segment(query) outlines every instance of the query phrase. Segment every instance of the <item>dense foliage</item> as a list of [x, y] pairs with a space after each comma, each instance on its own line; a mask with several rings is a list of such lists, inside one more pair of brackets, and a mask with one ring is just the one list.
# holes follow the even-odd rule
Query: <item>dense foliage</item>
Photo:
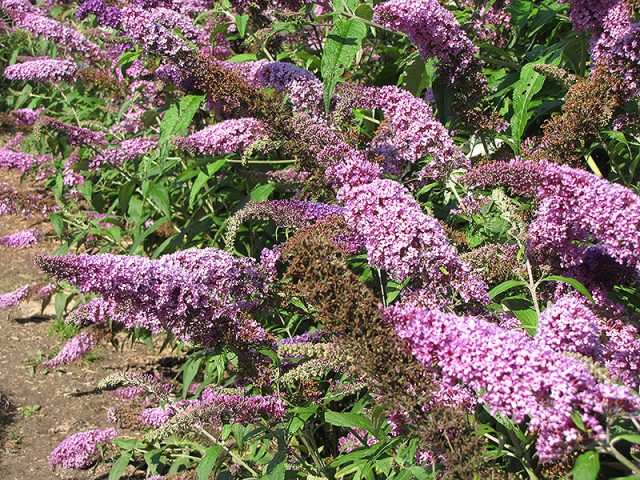
[[[0, 0], [0, 57], [3, 63], [0, 166], [39, 184], [44, 194], [21, 192], [0, 184], [0, 214], [47, 215], [62, 247], [35, 260], [55, 283], [25, 286], [0, 296], [0, 308], [8, 308], [31, 296], [51, 298], [76, 335], [42, 366], [55, 369], [76, 361], [109, 336], [122, 331], [153, 348], [170, 348], [182, 359], [174, 377], [128, 371], [106, 378], [99, 388], [114, 390], [115, 399], [103, 429], [77, 433], [60, 444], [49, 457], [53, 468], [89, 468], [98, 461], [112, 463], [110, 480], [136, 472], [147, 478], [373, 479], [498, 478], [640, 478], [640, 334], [640, 183], [640, 25], [636, 0], [459, 0], [310, 1], [186, 0]], [[31, 248], [44, 234], [34, 227], [0, 239], [3, 248]]]

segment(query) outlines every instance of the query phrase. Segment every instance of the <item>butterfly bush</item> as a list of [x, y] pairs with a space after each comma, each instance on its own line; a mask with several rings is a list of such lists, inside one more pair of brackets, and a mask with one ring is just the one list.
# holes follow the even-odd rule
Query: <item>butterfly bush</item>
[[373, 153], [384, 156], [383, 167], [385, 171], [398, 176], [407, 163], [416, 163], [427, 156], [433, 160], [421, 170], [420, 177], [444, 178], [455, 168], [470, 166], [469, 162], [455, 145], [445, 127], [434, 118], [431, 105], [407, 91], [394, 86], [377, 87], [367, 87], [356, 84], [345, 84], [339, 92], [354, 107], [370, 109], [379, 109], [384, 113], [385, 124], [379, 128], [369, 147]]
[[95, 335], [88, 332], [81, 332], [66, 343], [55, 357], [42, 363], [44, 367], [52, 368], [73, 363], [92, 350], [98, 343]]
[[[517, 332], [506, 330], [478, 317], [461, 317], [409, 304], [386, 309], [386, 315], [396, 326], [399, 336], [408, 341], [415, 356], [429, 369], [436, 365], [445, 381], [463, 383], [474, 390], [492, 413], [508, 416], [519, 422], [529, 419], [528, 428], [538, 434], [536, 448], [541, 460], [548, 461], [564, 458], [568, 451], [580, 443], [606, 436], [604, 419], [606, 415], [634, 414], [640, 409], [640, 399], [631, 389], [605, 381], [599, 381], [591, 374], [587, 365]], [[582, 432], [571, 418], [576, 411], [590, 433]]]
[[346, 206], [344, 217], [348, 225], [363, 236], [365, 245], [371, 265], [386, 270], [396, 279], [400, 281], [411, 278], [417, 281], [420, 287], [415, 293], [425, 302], [436, 305], [444, 296], [449, 284], [453, 285], [467, 301], [475, 300], [484, 304], [488, 303], [487, 286], [480, 278], [474, 275], [469, 266], [462, 262], [454, 248], [450, 244], [440, 223], [435, 219], [423, 213], [419, 205], [402, 185], [391, 180], [379, 179], [365, 185], [340, 191], [339, 198]]
[[435, 57], [439, 59], [441, 68], [453, 80], [462, 75], [475, 63], [475, 56], [478, 50], [464, 32], [453, 14], [435, 0], [422, 1], [418, 0], [388, 0], [381, 3], [374, 8], [374, 20], [394, 31], [405, 33], [418, 48], [423, 58], [428, 59]]
[[148, 137], [138, 137], [126, 139], [118, 143], [112, 144], [116, 148], [109, 148], [103, 151], [92, 159], [89, 163], [89, 168], [95, 170], [105, 165], [120, 166], [125, 162], [134, 160], [143, 156], [158, 145], [157, 139]]
[[76, 11], [76, 16], [80, 21], [93, 13], [96, 17], [99, 25], [116, 28], [120, 25], [121, 10], [117, 7], [108, 5], [105, 0], [86, 0], [80, 3]]
[[74, 79], [78, 69], [76, 63], [71, 59], [43, 59], [29, 61], [8, 66], [4, 70], [5, 77], [10, 80], [35, 81], [48, 81], [55, 82], [66, 81]]
[[59, 444], [51, 453], [49, 460], [50, 466], [74, 469], [81, 469], [88, 468], [98, 460], [100, 453], [98, 449], [98, 445], [103, 445], [108, 443], [117, 436], [117, 431], [112, 428], [100, 430], [98, 429], [77, 433], [72, 435]]
[[14, 20], [17, 27], [25, 30], [37, 36], [40, 36], [63, 49], [84, 54], [91, 58], [100, 59], [105, 56], [99, 46], [89, 41], [74, 28], [62, 24], [62, 23], [38, 13], [24, 13], [17, 16]]
[[41, 256], [36, 260], [40, 267], [58, 280], [65, 280], [75, 285], [84, 293], [95, 293], [101, 295], [101, 310], [108, 312], [113, 320], [129, 328], [143, 327], [153, 332], [170, 331], [183, 340], [211, 347], [223, 341], [235, 344], [263, 342], [267, 337], [266, 332], [246, 313], [259, 307], [268, 287], [263, 274], [250, 258], [236, 258], [214, 248], [185, 250], [154, 260], [142, 257], [113, 255]]
[[140, 416], [141, 421], [150, 426], [158, 428], [165, 424], [177, 415], [206, 408], [214, 408], [220, 412], [217, 417], [209, 414], [207, 420], [211, 423], [222, 426], [223, 421], [231, 421], [235, 423], [251, 423], [264, 416], [270, 419], [278, 419], [283, 417], [286, 413], [284, 401], [276, 396], [252, 395], [247, 395], [240, 393], [219, 391], [211, 387], [205, 387], [197, 399], [188, 399], [170, 403], [164, 406], [154, 407], [143, 410]]
[[39, 164], [42, 158], [37, 158], [29, 154], [8, 149], [6, 144], [0, 151], [0, 169], [9, 170], [16, 170], [18, 173], [23, 174]]
[[39, 234], [35, 229], [29, 228], [0, 238], [0, 244], [9, 248], [20, 249], [29, 248], [37, 244], [39, 240]]
[[[486, 445], [467, 424], [471, 416], [488, 436], [516, 433], [510, 441], [490, 440], [530, 472], [542, 473], [549, 462], [566, 477], [575, 457], [587, 449], [612, 454], [612, 436], [635, 421], [640, 405], [640, 342], [637, 323], [619, 287], [635, 291], [640, 267], [640, 204], [634, 191], [577, 168], [547, 161], [511, 160], [509, 148], [532, 155], [549, 140], [524, 139], [503, 128], [484, 122], [494, 112], [502, 118], [518, 108], [509, 98], [523, 62], [540, 63], [538, 38], [518, 57], [528, 26], [561, 6], [523, 12], [502, 1], [385, 0], [372, 6], [373, 18], [366, 22], [367, 36], [324, 110], [325, 42], [331, 26], [364, 20], [360, 10], [298, 0], [216, 3], [209, 0], [83, 0], [75, 2], [0, 0], [0, 32], [29, 40], [30, 51], [3, 70], [6, 79], [40, 84], [26, 107], [0, 117], [12, 136], [0, 150], [0, 166], [53, 186], [62, 207], [54, 222], [62, 239], [86, 252], [129, 251], [143, 255], [90, 254], [39, 256], [36, 263], [60, 284], [28, 285], [0, 296], [0, 309], [13, 307], [33, 293], [44, 300], [59, 290], [77, 289], [84, 297], [65, 320], [84, 329], [42, 366], [51, 368], [72, 363], [97, 345], [99, 328], [169, 333], [169, 342], [200, 358], [195, 381], [181, 390], [153, 373], [124, 373], [115, 396], [124, 401], [108, 413], [108, 421], [121, 423], [120, 407], [161, 447], [164, 433], [203, 432], [208, 438], [230, 423], [289, 422], [291, 411], [332, 400], [332, 409], [348, 405], [355, 394], [370, 417], [370, 404], [382, 408], [400, 457], [406, 437], [420, 442], [411, 454], [414, 467], [466, 479], [477, 465], [460, 444]], [[613, 139], [635, 149], [631, 134], [640, 68], [638, 25], [633, 2], [618, 0], [566, 0], [575, 32], [570, 41], [587, 46], [592, 80], [609, 75], [615, 101], [607, 121], [625, 132]], [[544, 73], [547, 81], [525, 113], [526, 133], [535, 131], [566, 91], [572, 99], [585, 75], [563, 58], [561, 64], [571, 72]], [[99, 459], [100, 448], [118, 435], [112, 428], [79, 433], [62, 442], [49, 459], [54, 467], [87, 468]], [[386, 443], [390, 439], [353, 427], [346, 436], [326, 425], [316, 429], [316, 416], [304, 420], [300, 432], [328, 442], [320, 457]], [[296, 289], [291, 245], [324, 235], [331, 238], [331, 249], [303, 252], [312, 271], [340, 272]], [[57, 210], [40, 197], [0, 183], [0, 215], [30, 215]], [[169, 223], [150, 201], [140, 201], [137, 185], [153, 184], [161, 176], [172, 205]], [[507, 281], [537, 321], [524, 327], [496, 284]], [[195, 189], [208, 162], [233, 157], [214, 189]], [[600, 142], [614, 165], [609, 133], [597, 132], [577, 148], [578, 162]], [[192, 114], [184, 135], [159, 144], [177, 106], [178, 117]], [[36, 243], [35, 229], [0, 238], [5, 247], [26, 248]], [[389, 373], [365, 366], [378, 350], [390, 354]], [[592, 295], [577, 294], [572, 284], [540, 280], [555, 273], [581, 282]], [[293, 433], [286, 470], [305, 463], [309, 447], [299, 457]], [[286, 232], [257, 225], [237, 240], [240, 226], [253, 219], [268, 220]], [[253, 186], [262, 182], [277, 184], [265, 201], [253, 201]], [[212, 362], [226, 356], [218, 382], [238, 389], [209, 384]], [[205, 246], [223, 241], [231, 252], [240, 241], [247, 258]], [[224, 443], [230, 454], [215, 466], [217, 475], [235, 461], [232, 443]], [[184, 111], [181, 97], [206, 99], [194, 112]], [[556, 33], [567, 31], [565, 17], [546, 19]], [[459, 458], [469, 460], [466, 475], [450, 469]], [[116, 241], [97, 234], [97, 229], [122, 230]], [[447, 438], [446, 454], [437, 450], [438, 436]], [[304, 288], [321, 292], [308, 304]], [[271, 164], [296, 163], [294, 167], [274, 171]], [[82, 100], [66, 100], [67, 91], [80, 92]], [[63, 96], [41, 94], [55, 87]], [[496, 471], [473, 472], [492, 479]], [[302, 466], [298, 476], [317, 472]], [[569, 79], [549, 88], [555, 77]], [[597, 99], [594, 110], [610, 106]], [[54, 142], [44, 132], [60, 134]], [[345, 270], [331, 269], [344, 260]]]
[[535, 339], [559, 352], [571, 352], [576, 353], [597, 359], [601, 357], [600, 330], [600, 322], [593, 312], [574, 296], [567, 296], [560, 299], [552, 306], [546, 309], [539, 318], [538, 327]]
[[39, 130], [47, 130], [57, 132], [65, 135], [68, 143], [73, 146], [84, 145], [93, 145], [103, 147], [108, 144], [105, 133], [67, 123], [51, 117], [43, 115], [36, 122], [35, 128]]
[[19, 304], [25, 299], [26, 299], [29, 293], [29, 285], [25, 285], [13, 291], [8, 293], [0, 294], [0, 310], [10, 308]]
[[185, 150], [196, 153], [210, 155], [219, 155], [229, 153], [241, 152], [257, 141], [265, 136], [265, 130], [262, 122], [252, 118], [243, 118], [241, 119], [230, 119], [207, 127], [187, 137], [177, 137], [173, 139], [173, 143], [179, 148]]
[[528, 231], [533, 246], [556, 252], [565, 266], [575, 265], [583, 258], [588, 248], [579, 244], [597, 243], [603, 252], [621, 264], [627, 265], [638, 271], [640, 260], [637, 254], [640, 243], [640, 197], [626, 187], [611, 183], [591, 173], [566, 166], [542, 161], [537, 163], [520, 160], [508, 162], [496, 162], [476, 168], [467, 175], [467, 182], [480, 187], [495, 185], [506, 185], [516, 193], [535, 197], [539, 204]]

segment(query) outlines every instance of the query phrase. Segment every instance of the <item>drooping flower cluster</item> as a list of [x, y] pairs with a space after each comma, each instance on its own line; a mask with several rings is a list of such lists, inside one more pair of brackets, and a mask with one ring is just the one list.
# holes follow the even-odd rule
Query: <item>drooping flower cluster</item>
[[42, 363], [42, 365], [48, 368], [53, 368], [62, 365], [66, 365], [74, 362], [93, 349], [98, 343], [97, 338], [95, 335], [89, 332], [81, 332], [66, 343], [55, 357]]
[[71, 59], [65, 59], [61, 60], [55, 59], [39, 59], [11, 65], [5, 68], [4, 73], [5, 77], [10, 80], [35, 81], [49, 81], [56, 82], [70, 80], [74, 79], [78, 69], [76, 63]]
[[117, 431], [112, 428], [101, 430], [97, 429], [78, 433], [72, 435], [60, 443], [51, 453], [49, 459], [50, 466], [74, 469], [83, 469], [89, 467], [98, 460], [100, 453], [98, 449], [98, 445], [106, 444], [117, 436]]
[[105, 133], [74, 125], [67, 123], [51, 117], [42, 115], [40, 116], [35, 125], [36, 131], [54, 131], [66, 135], [68, 143], [73, 146], [82, 145], [88, 145], [105, 146], [108, 144]]
[[265, 130], [262, 122], [252, 118], [242, 118], [240, 119], [230, 119], [207, 127], [187, 137], [178, 137], [173, 139], [173, 143], [179, 148], [192, 152], [204, 155], [218, 155], [243, 151], [252, 144], [265, 136]]
[[95, 14], [99, 25], [115, 28], [119, 26], [121, 14], [120, 8], [112, 5], [108, 5], [105, 0], [84, 0], [78, 7], [76, 11], [77, 18], [82, 20], [90, 14]]
[[572, 352], [596, 359], [600, 358], [600, 322], [593, 312], [589, 309], [575, 296], [564, 296], [541, 314], [538, 324], [538, 329], [535, 339], [559, 352]]
[[187, 43], [164, 26], [159, 24], [157, 20], [157, 16], [152, 11], [143, 9], [140, 5], [130, 4], [122, 9], [121, 24], [126, 35], [130, 36], [133, 42], [141, 47], [148, 53], [154, 53], [178, 61], [184, 56], [190, 54], [191, 50]]
[[28, 296], [29, 292], [29, 285], [25, 285], [15, 290], [15, 291], [3, 294], [0, 294], [0, 310], [10, 308], [17, 305], [21, 302]]
[[370, 265], [386, 270], [395, 279], [401, 281], [411, 277], [421, 288], [417, 294], [423, 302], [437, 306], [447, 292], [448, 284], [453, 285], [467, 301], [475, 300], [484, 304], [488, 303], [487, 287], [481, 279], [473, 274], [470, 267], [461, 261], [457, 253], [448, 241], [443, 228], [437, 220], [423, 213], [418, 203], [400, 183], [389, 180], [380, 179], [359, 187], [340, 191], [339, 198], [346, 207], [344, 215], [348, 226], [363, 237]]
[[[586, 364], [557, 352], [519, 332], [509, 331], [477, 317], [460, 317], [435, 310], [429, 310], [410, 305], [387, 308], [386, 314], [397, 327], [398, 334], [409, 342], [415, 356], [429, 369], [436, 364], [445, 382], [461, 382], [476, 391], [492, 413], [508, 416], [519, 422], [529, 419], [528, 426], [531, 431], [538, 432], [537, 451], [541, 460], [546, 462], [562, 458], [580, 442], [605, 436], [604, 416], [623, 413], [634, 414], [640, 409], [640, 399], [630, 389], [607, 382], [597, 382]], [[576, 412], [589, 431], [589, 435], [579, 429], [571, 417]]]
[[46, 159], [46, 157], [37, 158], [29, 154], [8, 149], [6, 145], [0, 150], [0, 169], [9, 170], [14, 170], [21, 174], [23, 174], [31, 169], [35, 166], [40, 164], [42, 160]]
[[345, 210], [341, 207], [315, 202], [309, 202], [289, 199], [287, 200], [277, 200], [258, 202], [250, 202], [230, 218], [227, 225], [226, 244], [231, 246], [234, 241], [239, 227], [247, 221], [254, 219], [268, 219], [274, 221], [278, 227], [295, 228], [301, 228], [326, 219], [330, 216], [339, 216]]
[[315, 116], [321, 116], [322, 106], [323, 84], [311, 72], [290, 63], [282, 62], [270, 62], [260, 61], [258, 62], [248, 62], [238, 65], [230, 64], [231, 68], [238, 69], [249, 76], [248, 80], [250, 84], [256, 87], [271, 87], [280, 92], [286, 92], [294, 108], [298, 112], [305, 111]]
[[100, 311], [110, 314], [111, 318], [129, 328], [142, 327], [154, 332], [167, 330], [183, 340], [211, 347], [223, 342], [238, 344], [262, 342], [268, 337], [264, 331], [247, 313], [259, 306], [262, 297], [268, 286], [263, 275], [253, 260], [248, 258], [236, 258], [215, 248], [183, 250], [156, 260], [135, 256], [110, 255], [42, 256], [36, 260], [42, 269], [59, 280], [68, 280], [86, 293], [101, 294]]
[[127, 139], [115, 144], [115, 148], [110, 148], [103, 151], [89, 162], [89, 169], [97, 169], [104, 165], [119, 166], [128, 161], [134, 160], [143, 156], [156, 146], [158, 142], [157, 139], [149, 137], [138, 137]]
[[385, 156], [384, 169], [393, 174], [398, 175], [407, 163], [415, 163], [422, 158], [428, 156], [434, 159], [421, 172], [421, 177], [441, 178], [455, 168], [470, 166], [467, 159], [455, 145], [444, 126], [434, 118], [431, 106], [422, 99], [414, 97], [410, 92], [393, 86], [388, 86], [379, 88], [354, 85], [345, 85], [340, 94], [356, 97], [352, 101], [361, 108], [380, 109], [384, 114], [385, 122], [373, 139], [369, 148], [374, 152]]
[[220, 425], [224, 422], [247, 423], [253, 422], [264, 416], [270, 419], [278, 419], [283, 417], [286, 413], [284, 401], [275, 395], [247, 395], [241, 391], [233, 391], [227, 392], [208, 386], [202, 392], [197, 399], [189, 399], [170, 403], [164, 406], [150, 408], [143, 411], [140, 416], [143, 423], [157, 428], [165, 424], [178, 414], [207, 408], [209, 412], [216, 409], [216, 415], [209, 415], [207, 420], [216, 425]]
[[41, 36], [57, 46], [63, 49], [80, 52], [90, 57], [99, 59], [105, 56], [99, 46], [89, 41], [75, 29], [64, 25], [56, 20], [38, 13], [24, 13], [13, 19], [17, 27], [28, 31], [37, 36]]
[[29, 228], [0, 238], [0, 244], [8, 248], [20, 249], [29, 248], [37, 244], [39, 240], [39, 234], [35, 229]]
[[622, 77], [624, 90], [635, 96], [640, 90], [640, 82], [638, 78], [640, 74], [640, 51], [638, 47], [640, 40], [640, 22], [633, 22], [631, 12], [627, 4], [622, 1], [618, 1], [608, 9], [602, 23], [602, 32], [592, 47], [592, 57], [596, 65], [603, 65], [610, 71]]
[[439, 58], [441, 67], [453, 80], [463, 74], [474, 64], [477, 48], [466, 35], [453, 14], [444, 7], [436, 0], [387, 0], [374, 7], [374, 20], [393, 31], [405, 33], [418, 48], [424, 60], [435, 57]]
[[11, 116], [18, 125], [24, 127], [30, 127], [34, 125], [37, 120], [42, 114], [45, 109], [43, 107], [35, 110], [28, 108], [23, 108], [15, 110], [11, 112]]
[[20, 192], [6, 183], [0, 183], [0, 216], [11, 215], [20, 215], [24, 217], [30, 217], [37, 213], [45, 215], [57, 209], [44, 199], [42, 195], [28, 192]]
[[533, 162], [514, 160], [510, 162], [495, 162], [476, 168], [465, 177], [469, 184], [483, 187], [501, 184], [507, 186], [516, 193], [533, 196], [540, 202], [535, 217], [529, 228], [529, 233], [533, 246], [557, 253], [564, 266], [578, 265], [590, 246], [595, 243], [600, 246], [602, 251], [621, 264], [640, 270], [640, 258], [637, 253], [640, 248], [640, 197], [626, 187], [611, 183], [589, 172], [546, 162]]

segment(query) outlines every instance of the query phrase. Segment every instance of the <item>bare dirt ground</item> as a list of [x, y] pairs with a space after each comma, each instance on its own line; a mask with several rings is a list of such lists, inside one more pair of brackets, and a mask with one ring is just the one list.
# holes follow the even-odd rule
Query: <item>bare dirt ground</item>
[[[116, 402], [112, 393], [95, 391], [95, 387], [101, 379], [110, 374], [121, 370], [154, 371], [167, 357], [167, 352], [160, 355], [139, 344], [117, 348], [107, 341], [99, 347], [97, 359], [90, 362], [83, 361], [49, 372], [39, 365], [43, 355], [62, 345], [65, 341], [48, 334], [53, 319], [51, 306], [45, 310], [45, 315], [41, 315], [41, 302], [31, 301], [9, 311], [0, 311], [0, 480], [91, 479], [106, 478], [107, 468], [103, 466], [94, 470], [80, 471], [52, 470], [48, 463], [48, 454], [68, 435], [84, 430], [109, 427], [105, 411]], [[32, 261], [35, 253], [52, 253], [57, 245], [48, 239], [31, 249], [21, 250], [10, 249], [0, 246], [0, 293], [9, 292], [27, 283], [46, 281]], [[0, 237], [37, 224], [37, 219], [26, 220], [16, 217], [0, 217]], [[16, 177], [0, 172], [0, 182], [10, 183], [17, 187], [19, 183]], [[38, 228], [46, 231], [46, 223], [41, 223]]]

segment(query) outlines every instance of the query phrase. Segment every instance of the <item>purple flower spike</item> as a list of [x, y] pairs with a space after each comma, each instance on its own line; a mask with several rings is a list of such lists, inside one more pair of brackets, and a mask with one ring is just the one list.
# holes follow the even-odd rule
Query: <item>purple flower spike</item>
[[93, 334], [86, 332], [81, 332], [66, 343], [57, 355], [52, 359], [42, 363], [43, 366], [50, 368], [56, 367], [62, 365], [66, 365], [74, 362], [93, 349], [97, 344], [97, 338]]
[[77, 72], [77, 66], [72, 59], [57, 60], [51, 59], [34, 60], [12, 65], [5, 68], [4, 73], [5, 77], [10, 80], [35, 81], [46, 81], [59, 82], [73, 79]]
[[52, 467], [59, 467], [71, 469], [83, 469], [88, 467], [95, 463], [99, 457], [98, 445], [107, 443], [117, 436], [117, 431], [112, 428], [101, 430], [97, 429], [78, 433], [72, 435], [60, 443], [51, 453], [49, 457], [49, 462]]

